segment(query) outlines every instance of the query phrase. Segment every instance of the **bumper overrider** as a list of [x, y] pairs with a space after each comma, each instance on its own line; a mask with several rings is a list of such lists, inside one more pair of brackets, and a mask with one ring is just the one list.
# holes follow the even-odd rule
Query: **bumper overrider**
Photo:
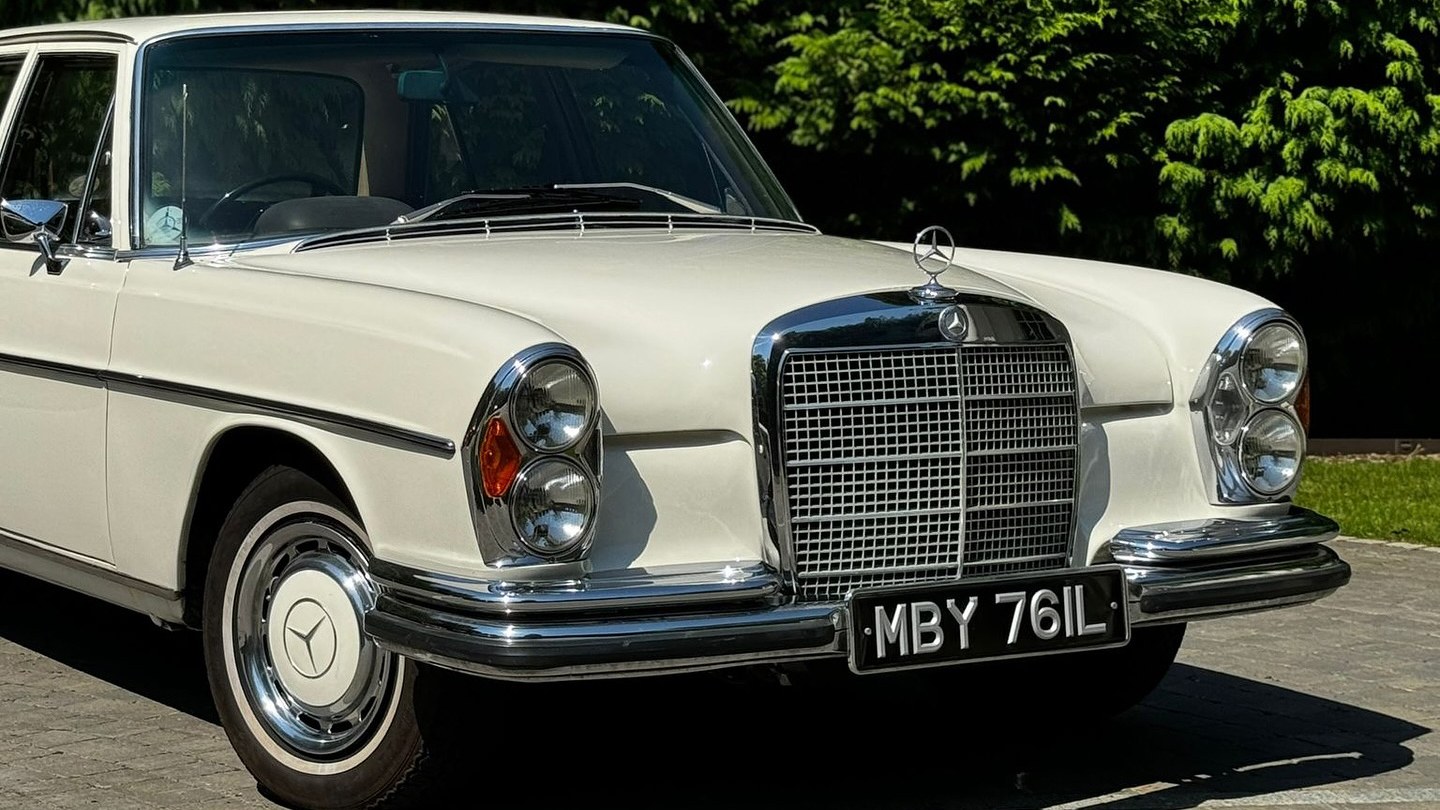
[[[378, 592], [375, 607], [366, 615], [365, 630], [384, 648], [417, 660], [464, 672], [513, 679], [570, 678], [701, 670], [728, 666], [846, 656], [848, 615], [845, 602], [797, 603], [785, 594], [779, 573], [760, 563], [735, 563], [620, 572], [561, 583], [508, 583], [420, 571], [376, 560], [369, 570]], [[1338, 534], [1334, 520], [1294, 506], [1283, 516], [1262, 518], [1219, 518], [1127, 528], [1109, 542], [1109, 556], [1125, 569], [1131, 625], [1138, 626], [1215, 617], [1307, 603], [1326, 596], [1349, 581], [1351, 568], [1323, 543]]]

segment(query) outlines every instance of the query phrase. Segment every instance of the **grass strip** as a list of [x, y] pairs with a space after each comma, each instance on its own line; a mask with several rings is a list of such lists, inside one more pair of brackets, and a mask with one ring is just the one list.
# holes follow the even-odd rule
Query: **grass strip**
[[1394, 540], [1440, 546], [1440, 456], [1315, 456], [1307, 459], [1296, 502], [1300, 505], [1331, 517], [1339, 522], [1343, 534], [1373, 539]]

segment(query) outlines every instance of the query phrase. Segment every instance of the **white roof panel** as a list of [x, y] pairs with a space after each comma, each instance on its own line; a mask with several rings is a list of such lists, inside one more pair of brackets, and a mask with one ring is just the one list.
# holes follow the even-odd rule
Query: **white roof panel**
[[391, 26], [451, 24], [458, 25], [489, 25], [501, 27], [568, 28], [578, 30], [610, 30], [620, 32], [637, 30], [626, 26], [591, 21], [525, 16], [445, 12], [396, 11], [293, 11], [283, 12], [183, 15], [99, 20], [0, 30], [0, 41], [28, 38], [58, 39], [68, 34], [121, 37], [140, 42], [177, 33], [248, 27], [290, 27], [299, 28], [334, 25], [360, 25]]

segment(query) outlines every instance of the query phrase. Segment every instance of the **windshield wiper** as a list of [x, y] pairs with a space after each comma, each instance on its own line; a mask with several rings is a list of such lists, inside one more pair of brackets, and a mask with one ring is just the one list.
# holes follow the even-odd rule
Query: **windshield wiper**
[[632, 182], [613, 182], [609, 183], [584, 183], [556, 184], [553, 189], [576, 190], [625, 189], [643, 192], [659, 196], [695, 213], [708, 214], [716, 214], [723, 213], [719, 208], [668, 190]]
[[583, 208], [608, 207], [638, 208], [640, 202], [630, 197], [603, 194], [583, 189], [548, 186], [542, 187], [503, 189], [469, 192], [443, 200], [400, 217], [396, 220], [397, 224], [491, 215], [566, 213]]
[[657, 196], [689, 212], [703, 214], [721, 214], [720, 209], [668, 190], [631, 182], [579, 183], [497, 189], [467, 192], [436, 203], [399, 218], [396, 224], [492, 215], [567, 213], [584, 208], [611, 207], [638, 208], [643, 200], [623, 194], [602, 193], [607, 190], [622, 192], [628, 191]]

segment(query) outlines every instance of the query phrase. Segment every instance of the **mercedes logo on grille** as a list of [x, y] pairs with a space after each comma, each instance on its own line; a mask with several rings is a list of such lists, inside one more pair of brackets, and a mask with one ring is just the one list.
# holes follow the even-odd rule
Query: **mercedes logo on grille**
[[952, 305], [940, 313], [937, 323], [941, 335], [946, 339], [952, 342], [962, 342], [968, 334], [969, 320], [966, 311], [959, 306]]

